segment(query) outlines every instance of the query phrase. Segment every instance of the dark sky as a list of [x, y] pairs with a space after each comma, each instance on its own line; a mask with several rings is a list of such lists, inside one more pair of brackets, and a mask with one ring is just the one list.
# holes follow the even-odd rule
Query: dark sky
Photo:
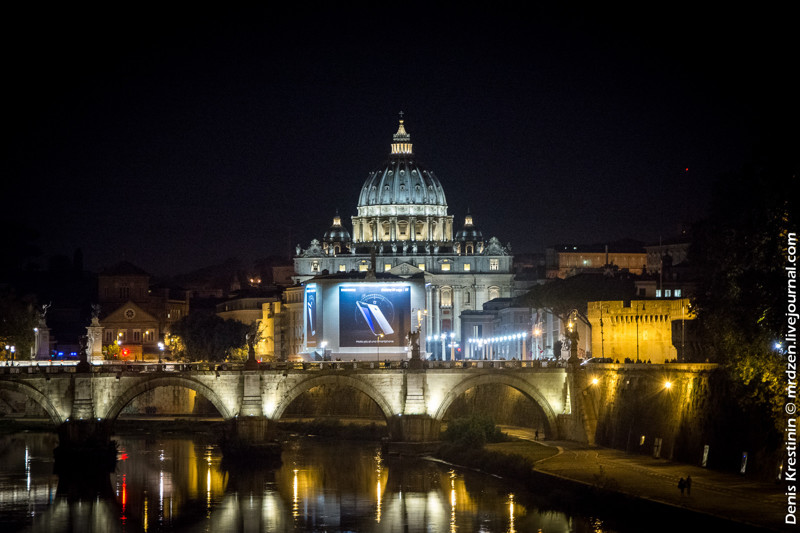
[[322, 236], [337, 208], [349, 226], [363, 180], [386, 159], [401, 109], [418, 159], [438, 175], [459, 228], [468, 207], [487, 236], [495, 235], [518, 252], [534, 252], [559, 242], [593, 243], [626, 238], [652, 241], [675, 234], [679, 224], [705, 216], [713, 180], [746, 164], [765, 133], [788, 123], [789, 75], [797, 70], [797, 51], [787, 12], [703, 12], [696, 10], [653, 11], [523, 11], [500, 3], [491, 12], [417, 8], [413, 3], [379, 9], [311, 8], [292, 12], [266, 8], [148, 8], [135, 3], [98, 10], [75, 6], [8, 11], [3, 31], [6, 133], [3, 162], [4, 215], [38, 229], [44, 256], [82, 249], [87, 267], [95, 270], [126, 259], [157, 275], [178, 273], [237, 257], [247, 261], [292, 250]]

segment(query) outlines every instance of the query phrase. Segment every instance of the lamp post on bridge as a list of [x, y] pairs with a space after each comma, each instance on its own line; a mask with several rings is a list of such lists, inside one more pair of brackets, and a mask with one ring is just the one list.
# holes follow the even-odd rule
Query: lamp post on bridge
[[376, 350], [376, 362], [379, 366], [380, 362], [379, 352], [380, 348], [380, 340], [384, 337], [384, 333], [379, 333], [377, 334], [376, 335], [376, 345], [377, 343]]

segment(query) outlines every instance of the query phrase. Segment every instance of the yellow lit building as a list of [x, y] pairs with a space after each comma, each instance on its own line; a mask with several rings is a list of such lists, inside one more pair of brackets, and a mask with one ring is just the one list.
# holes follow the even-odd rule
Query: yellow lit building
[[690, 307], [690, 300], [684, 299], [633, 300], [629, 302], [617, 301], [607, 301], [589, 302], [587, 316], [591, 326], [592, 356], [610, 358], [614, 361], [624, 362], [626, 358], [635, 361], [662, 363], [677, 359], [684, 332], [684, 321], [696, 318]]
[[626, 271], [638, 276], [645, 272], [647, 263], [647, 254], [642, 246], [632, 242], [630, 243], [624, 242], [619, 244], [605, 245], [562, 245], [547, 249], [545, 259], [548, 279], [558, 278], [563, 279], [584, 272], [602, 272], [609, 269]]

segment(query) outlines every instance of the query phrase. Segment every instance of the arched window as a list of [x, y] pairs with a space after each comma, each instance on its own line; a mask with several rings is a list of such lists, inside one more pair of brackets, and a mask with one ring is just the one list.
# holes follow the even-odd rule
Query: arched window
[[448, 287], [442, 287], [441, 292], [441, 307], [452, 307], [452, 288]]

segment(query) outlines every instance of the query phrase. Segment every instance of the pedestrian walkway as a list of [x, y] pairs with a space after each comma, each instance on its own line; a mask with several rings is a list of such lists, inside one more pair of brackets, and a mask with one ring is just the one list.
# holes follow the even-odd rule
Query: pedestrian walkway
[[[783, 525], [787, 501], [784, 492], [786, 486], [783, 482], [773, 484], [754, 481], [737, 475], [640, 455], [632, 455], [618, 450], [588, 446], [568, 441], [539, 441], [540, 444], [557, 447], [560, 453], [536, 463], [535, 470], [586, 484], [597, 485], [629, 495], [683, 508], [776, 531], [800, 530], [800, 528]], [[682, 494], [678, 487], [678, 480], [689, 476], [692, 480], [690, 488]]]

